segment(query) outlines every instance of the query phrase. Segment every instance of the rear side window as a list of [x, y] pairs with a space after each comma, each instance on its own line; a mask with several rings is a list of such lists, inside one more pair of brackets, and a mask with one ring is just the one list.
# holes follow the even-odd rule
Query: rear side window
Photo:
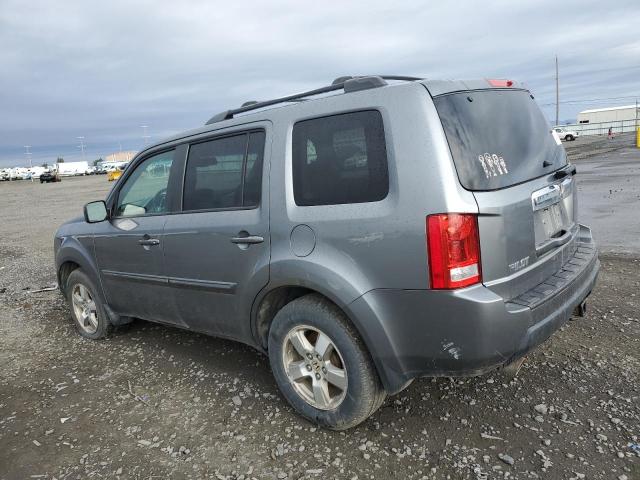
[[249, 137], [245, 170], [243, 192], [244, 199], [243, 206], [257, 206], [260, 202], [261, 194], [263, 163], [263, 159], [265, 140], [265, 132], [252, 132]]
[[360, 203], [379, 201], [386, 197], [389, 189], [387, 159], [383, 125], [381, 114], [377, 111], [364, 111], [337, 115], [302, 121], [295, 124], [293, 130], [293, 177], [294, 197], [297, 205], [302, 206]]
[[449, 94], [435, 97], [434, 102], [447, 138], [460, 182], [466, 189], [479, 191], [500, 189], [536, 178], [552, 172], [566, 165], [566, 152], [554, 139], [551, 129], [539, 108], [528, 92], [520, 90], [482, 90]]
[[183, 210], [203, 210], [248, 207], [257, 206], [260, 202], [262, 178], [262, 168], [265, 136], [265, 132], [251, 132], [253, 133], [220, 138], [196, 144], [190, 146], [186, 168], [183, 201]]

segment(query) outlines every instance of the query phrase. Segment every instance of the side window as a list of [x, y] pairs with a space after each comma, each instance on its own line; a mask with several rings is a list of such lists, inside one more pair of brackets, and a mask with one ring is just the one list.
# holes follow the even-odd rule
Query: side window
[[196, 144], [190, 146], [186, 167], [183, 202], [183, 211], [233, 208], [258, 205], [261, 194], [263, 153], [265, 132], [254, 132], [252, 133], [220, 138]]
[[149, 157], [139, 164], [128, 178], [119, 192], [115, 215], [121, 217], [163, 213], [167, 212], [166, 192], [169, 180], [169, 175], [173, 159], [174, 151], [172, 150]]
[[293, 182], [295, 203], [300, 206], [360, 203], [383, 200], [387, 195], [389, 187], [386, 148], [381, 114], [376, 111], [363, 111], [302, 121], [295, 124], [293, 130]]

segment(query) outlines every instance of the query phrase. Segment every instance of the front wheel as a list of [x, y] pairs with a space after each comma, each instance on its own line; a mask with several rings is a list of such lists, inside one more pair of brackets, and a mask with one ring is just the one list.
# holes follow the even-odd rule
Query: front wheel
[[103, 307], [95, 286], [88, 276], [81, 269], [76, 269], [69, 275], [66, 286], [67, 299], [71, 310], [71, 315], [74, 321], [76, 329], [81, 336], [91, 339], [99, 339], [107, 337], [112, 330], [112, 326]]
[[357, 425], [365, 420], [381, 406], [386, 396], [370, 356], [358, 334], [340, 309], [320, 296], [312, 294], [297, 299], [289, 303], [278, 312], [270, 328], [268, 345], [270, 363], [277, 383], [283, 395], [298, 413], [312, 422], [334, 430], [344, 430]]
[[576, 140], [575, 139], [573, 135], [568, 135], [565, 138], [565, 140], [570, 141]]

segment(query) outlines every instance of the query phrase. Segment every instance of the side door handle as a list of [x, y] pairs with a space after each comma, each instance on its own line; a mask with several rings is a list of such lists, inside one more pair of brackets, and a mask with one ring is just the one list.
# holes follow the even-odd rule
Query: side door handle
[[158, 239], [149, 238], [147, 239], [142, 239], [138, 241], [139, 244], [143, 246], [155, 246], [160, 244], [160, 240]]
[[235, 244], [242, 244], [246, 245], [263, 243], [265, 239], [261, 236], [255, 236], [249, 235], [247, 236], [243, 236], [233, 237], [229, 240]]

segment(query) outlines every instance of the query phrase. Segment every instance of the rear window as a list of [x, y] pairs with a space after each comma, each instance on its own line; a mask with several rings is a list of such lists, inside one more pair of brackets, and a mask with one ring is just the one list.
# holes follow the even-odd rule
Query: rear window
[[530, 180], [552, 172], [566, 165], [566, 153], [552, 135], [550, 126], [528, 91], [519, 90], [481, 90], [442, 95], [433, 99], [446, 134], [460, 182], [466, 189], [478, 191], [500, 189]]

